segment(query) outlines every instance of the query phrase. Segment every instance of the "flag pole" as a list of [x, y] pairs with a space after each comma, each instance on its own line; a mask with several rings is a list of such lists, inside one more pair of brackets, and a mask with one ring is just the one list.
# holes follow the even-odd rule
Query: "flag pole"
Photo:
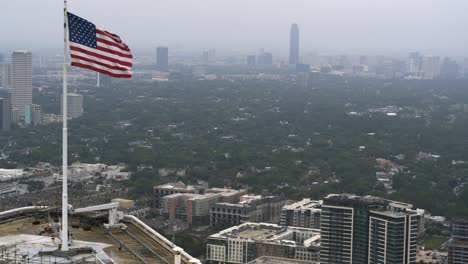
[[68, 199], [67, 186], [68, 182], [67, 175], [68, 170], [67, 135], [67, 69], [67, 55], [68, 35], [67, 6], [67, 0], [64, 0], [64, 52], [63, 75], [63, 96], [62, 103], [63, 107], [62, 112], [63, 132], [62, 137], [62, 179], [63, 183], [62, 206], [62, 219], [61, 238], [62, 242], [61, 251], [68, 251]]

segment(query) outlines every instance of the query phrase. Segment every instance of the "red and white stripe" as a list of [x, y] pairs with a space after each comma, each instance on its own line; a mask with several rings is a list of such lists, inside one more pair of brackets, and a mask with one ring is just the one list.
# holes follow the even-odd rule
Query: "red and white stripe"
[[97, 48], [91, 48], [74, 42], [70, 42], [71, 64], [73, 66], [84, 68], [99, 72], [117, 78], [132, 78], [132, 60], [133, 58], [130, 50], [126, 44], [122, 42], [120, 38], [116, 35], [103, 30], [96, 29]]

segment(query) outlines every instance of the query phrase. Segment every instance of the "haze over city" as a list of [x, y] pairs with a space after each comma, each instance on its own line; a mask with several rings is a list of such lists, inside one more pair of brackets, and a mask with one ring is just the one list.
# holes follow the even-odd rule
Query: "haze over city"
[[[186, 49], [217, 48], [219, 53], [238, 51], [251, 52], [263, 48], [270, 50], [279, 55], [285, 55], [288, 45], [287, 36], [291, 22], [299, 24], [301, 32], [301, 47], [303, 52], [317, 51], [325, 53], [405, 54], [414, 50], [434, 55], [467, 56], [468, 38], [467, 30], [468, 20], [468, 2], [463, 0], [387, 0], [383, 1], [367, 0], [344, 1], [340, 0], [313, 1], [309, 0], [178, 0], [140, 0], [134, 1], [112, 0], [71, 0], [69, 4], [71, 12], [79, 13], [86, 18], [93, 18], [98, 26], [107, 27], [116, 32], [121, 32], [128, 40], [128, 44], [136, 51], [152, 49], [156, 45], [169, 45], [174, 49], [181, 48]], [[16, 1], [2, 1], [2, 7], [0, 11], [0, 24], [9, 26], [0, 30], [2, 45], [9, 48], [20, 47], [35, 49], [52, 47], [60, 49], [62, 34], [60, 6], [62, 2], [49, 0], [41, 1], [20, 0]]]

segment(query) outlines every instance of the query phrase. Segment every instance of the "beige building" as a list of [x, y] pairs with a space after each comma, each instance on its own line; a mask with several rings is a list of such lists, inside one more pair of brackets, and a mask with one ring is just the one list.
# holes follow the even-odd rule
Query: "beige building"
[[11, 80], [12, 102], [12, 108], [18, 111], [19, 119], [23, 120], [25, 116], [25, 111], [26, 105], [32, 105], [32, 55], [30, 51], [24, 50], [17, 50], [12, 53], [11, 72]]

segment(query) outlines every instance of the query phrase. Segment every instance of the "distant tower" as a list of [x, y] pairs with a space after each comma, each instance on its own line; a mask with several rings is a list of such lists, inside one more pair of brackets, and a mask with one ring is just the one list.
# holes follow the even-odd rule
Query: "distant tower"
[[168, 71], [168, 47], [163, 47], [159, 46], [161, 47], [157, 47], [156, 53], [156, 64], [157, 70], [162, 71]]
[[13, 52], [12, 56], [11, 71], [11, 78], [12, 104], [13, 109], [17, 110], [19, 119], [24, 119], [25, 115], [25, 110], [26, 106], [32, 104], [32, 55], [30, 51], [22, 50], [18, 50]]
[[299, 63], [299, 29], [297, 24], [293, 24], [290, 31], [290, 47], [289, 60], [289, 64], [293, 65]]
[[11, 93], [9, 89], [7, 88], [0, 88], [0, 128], [3, 132], [4, 131], [10, 130], [12, 113], [11, 112]]
[[2, 79], [1, 86], [7, 88], [5, 87], [9, 87], [11, 84], [11, 80], [10, 75], [11, 77], [10, 70], [10, 64], [3, 64], [2, 67]]
[[[67, 115], [68, 119], [71, 119], [79, 117], [83, 114], [83, 97], [81, 94], [73, 93], [68, 93], [68, 97], [67, 98], [68, 102]], [[62, 104], [63, 98], [62, 100], [61, 98], [61, 106]]]

